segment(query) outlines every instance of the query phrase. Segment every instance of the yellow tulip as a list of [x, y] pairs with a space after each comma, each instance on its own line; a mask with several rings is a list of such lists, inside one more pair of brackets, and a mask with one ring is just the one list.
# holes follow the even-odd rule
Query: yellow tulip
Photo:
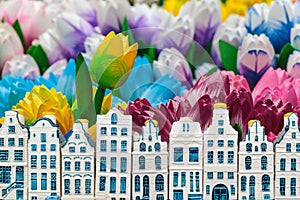
[[23, 110], [25, 114], [25, 124], [30, 124], [34, 123], [37, 119], [42, 118], [45, 114], [50, 112], [54, 114], [56, 117], [57, 122], [62, 133], [65, 134], [70, 130], [71, 130], [74, 122], [72, 111], [69, 105], [65, 96], [63, 96], [61, 92], [57, 92], [53, 87], [50, 91], [46, 86], [42, 85], [40, 86], [36, 86], [32, 88], [31, 92], [27, 92], [23, 100], [20, 100], [17, 105], [12, 108], [14, 110]]
[[114, 32], [110, 32], [105, 38], [99, 46], [96, 51], [91, 61], [90, 70], [91, 77], [94, 82], [98, 84], [100, 88], [107, 89], [112, 89], [120, 87], [127, 79], [132, 68], [136, 57], [138, 48], [138, 44], [134, 43], [133, 45], [129, 46], [128, 36], [125, 36], [121, 33], [116, 35]]

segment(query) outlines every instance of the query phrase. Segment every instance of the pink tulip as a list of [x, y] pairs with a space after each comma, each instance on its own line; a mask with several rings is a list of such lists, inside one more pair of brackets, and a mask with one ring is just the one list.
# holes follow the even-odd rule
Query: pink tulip
[[24, 36], [26, 47], [27, 48], [30, 46], [32, 41], [49, 28], [53, 26], [52, 19], [53, 16], [49, 16], [46, 11], [46, 3], [38, 1], [22, 0], [12, 0], [5, 2], [0, 10], [0, 19], [4, 18], [5, 22], [10, 24], [14, 24], [17, 19], [19, 22]]
[[16, 55], [21, 54], [23, 54], [23, 47], [21, 42], [16, 32], [15, 31], [12, 27], [5, 23], [0, 23], [0, 74], [4, 66], [5, 62], [9, 60]]

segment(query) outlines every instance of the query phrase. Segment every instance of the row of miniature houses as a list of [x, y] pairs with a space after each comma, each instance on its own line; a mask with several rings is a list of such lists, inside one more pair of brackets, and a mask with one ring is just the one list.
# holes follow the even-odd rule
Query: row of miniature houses
[[297, 114], [287, 113], [284, 118], [284, 129], [274, 143], [268, 142], [263, 128], [257, 120], [250, 121], [248, 133], [244, 141], [238, 143], [238, 134], [230, 125], [228, 111], [225, 104], [219, 103], [214, 106], [212, 123], [203, 135], [199, 124], [186, 117], [173, 124], [170, 134], [170, 143], [162, 142], [157, 122], [152, 120], [147, 121], [140, 134], [136, 135], [132, 132], [132, 117], [128, 115], [123, 115], [116, 109], [112, 109], [105, 115], [97, 115], [97, 141], [93, 141], [88, 133], [88, 121], [84, 120], [76, 121], [70, 134], [66, 138], [61, 134], [54, 115], [46, 115], [27, 128], [24, 125], [24, 116], [14, 111], [6, 111], [5, 116], [5, 121], [0, 130], [0, 185], [1, 199], [28, 199], [32, 200], [49, 199], [76, 199], [74, 198], [121, 200], [133, 199], [180, 200], [220, 199], [225, 200], [239, 199], [243, 200], [254, 199], [300, 199], [300, 172], [298, 168], [300, 164], [300, 145]]

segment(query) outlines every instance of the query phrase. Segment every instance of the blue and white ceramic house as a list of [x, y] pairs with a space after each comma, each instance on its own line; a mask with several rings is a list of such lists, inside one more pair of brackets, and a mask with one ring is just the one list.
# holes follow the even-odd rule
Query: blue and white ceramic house
[[284, 115], [284, 127], [282, 131], [279, 135], [274, 142], [275, 146], [275, 199], [282, 200], [296, 199], [300, 199], [300, 173], [299, 169], [300, 165], [300, 134], [298, 124], [298, 116], [294, 113], [288, 113]]
[[132, 195], [132, 199], [137, 200], [166, 200], [168, 196], [168, 151], [167, 142], [162, 142], [159, 133], [159, 129], [157, 121], [150, 120], [146, 121], [145, 125], [142, 129], [142, 133], [140, 137], [139, 141], [134, 141], [134, 148], [132, 154]]
[[204, 134], [204, 199], [208, 199], [217, 200], [221, 199], [228, 200], [237, 200], [237, 183], [238, 161], [238, 134], [233, 128], [230, 124], [229, 117], [229, 113], [226, 104], [222, 103], [218, 103], [214, 105], [213, 116], [211, 124]]
[[266, 200], [274, 199], [274, 154], [273, 143], [267, 141], [267, 136], [265, 135], [264, 128], [258, 120], [252, 120], [248, 122], [248, 133], [243, 141], [240, 142], [239, 149], [239, 180], [238, 178], [239, 186], [239, 190], [238, 195], [241, 200], [255, 199]]
[[193, 122], [190, 118], [186, 117], [185, 118], [181, 118], [181, 120], [173, 123], [172, 128], [170, 133], [169, 154], [169, 175], [170, 179], [169, 186], [169, 199], [175, 200], [190, 199], [195, 199], [199, 200], [203, 199], [203, 190], [202, 192], [203, 183], [203, 135], [201, 131], [200, 124], [197, 122]]
[[96, 154], [96, 183], [95, 187], [96, 189], [95, 193], [96, 199], [100, 199], [123, 200], [130, 199], [131, 177], [131, 163], [132, 141], [132, 115], [123, 115], [117, 108], [113, 108], [105, 115], [97, 115], [97, 131]]
[[27, 149], [28, 129], [24, 125], [24, 115], [19, 114], [15, 111], [6, 111], [4, 123], [0, 130], [0, 185], [1, 199], [11, 199], [22, 200], [27, 198], [28, 181], [27, 170], [28, 172], [27, 153]]
[[74, 123], [73, 128], [68, 136], [66, 144], [62, 147], [61, 151], [62, 159], [62, 200], [68, 200], [81, 198], [93, 200], [94, 198], [94, 180], [95, 148], [95, 143], [91, 138], [88, 132], [88, 120], [78, 120]]
[[46, 115], [42, 118], [37, 120], [34, 124], [30, 125], [30, 133], [28, 143], [28, 159], [29, 163], [28, 170], [28, 174], [29, 200], [41, 200], [54, 198], [60, 196], [61, 182], [60, 152], [61, 148], [60, 144], [63, 144], [65, 138], [59, 130], [59, 126], [56, 123], [56, 117], [53, 115]]

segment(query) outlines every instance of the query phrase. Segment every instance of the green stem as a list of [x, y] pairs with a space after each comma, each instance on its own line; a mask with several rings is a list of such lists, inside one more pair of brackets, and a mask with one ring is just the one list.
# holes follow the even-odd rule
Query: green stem
[[105, 91], [106, 89], [101, 88], [103, 87], [98, 87], [97, 91], [96, 91], [94, 103], [95, 105], [96, 114], [100, 114], [101, 112], [102, 104], [104, 97]]

